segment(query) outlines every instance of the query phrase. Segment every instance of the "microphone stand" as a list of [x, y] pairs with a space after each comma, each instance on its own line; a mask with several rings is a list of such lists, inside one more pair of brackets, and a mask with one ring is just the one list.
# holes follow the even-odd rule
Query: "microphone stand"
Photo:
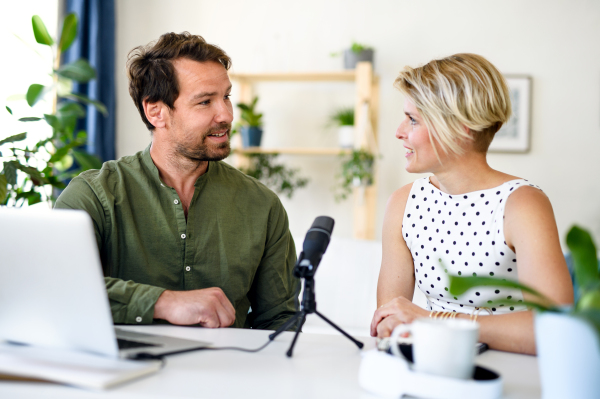
[[304, 254], [302, 251], [294, 269], [294, 275], [299, 278], [303, 279], [303, 295], [300, 310], [296, 312], [294, 316], [281, 326], [273, 333], [269, 335], [269, 339], [272, 341], [282, 332], [286, 330], [298, 320], [298, 323], [293, 340], [286, 354], [288, 357], [292, 357], [293, 351], [301, 329], [306, 319], [306, 315], [314, 313], [354, 343], [361, 349], [365, 344], [355, 339], [334, 323], [317, 311], [314, 286], [314, 275], [316, 268], [311, 265], [308, 259], [304, 259]]

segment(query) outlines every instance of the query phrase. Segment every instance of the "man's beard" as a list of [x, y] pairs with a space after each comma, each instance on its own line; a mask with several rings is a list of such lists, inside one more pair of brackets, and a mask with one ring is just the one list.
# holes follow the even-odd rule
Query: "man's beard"
[[231, 131], [231, 124], [227, 123], [223, 123], [218, 126], [210, 129], [203, 134], [202, 143], [195, 148], [187, 147], [180, 143], [178, 144], [176, 149], [178, 153], [184, 157], [196, 162], [207, 161], [219, 161], [228, 157], [231, 151], [229, 139], [225, 142], [216, 145], [210, 146], [205, 143], [208, 136], [218, 131], [222, 131], [223, 129], [227, 129], [226, 135], [229, 135]]

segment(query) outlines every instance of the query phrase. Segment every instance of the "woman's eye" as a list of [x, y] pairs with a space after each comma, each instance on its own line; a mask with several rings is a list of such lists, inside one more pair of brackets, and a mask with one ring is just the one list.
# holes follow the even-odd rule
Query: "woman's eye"
[[410, 122], [410, 124], [414, 126], [415, 125], [417, 124], [416, 120], [414, 118], [410, 117], [409, 116]]

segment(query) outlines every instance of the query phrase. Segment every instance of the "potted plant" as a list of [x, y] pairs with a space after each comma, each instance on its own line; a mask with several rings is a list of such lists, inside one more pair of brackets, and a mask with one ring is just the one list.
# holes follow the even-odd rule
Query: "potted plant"
[[251, 166], [247, 169], [243, 168], [239, 169], [246, 174], [257, 179], [277, 193], [285, 195], [289, 198], [292, 198], [294, 191], [298, 188], [305, 187], [309, 179], [296, 176], [299, 170], [285, 167], [283, 164], [275, 164], [274, 161], [279, 154], [248, 154], [251, 161]]
[[[77, 18], [75, 14], [69, 14], [64, 19], [60, 40], [53, 40], [41, 18], [36, 15], [32, 17], [33, 32], [37, 43], [51, 47], [54, 51], [53, 84], [47, 87], [35, 83], [30, 85], [25, 96], [28, 105], [33, 108], [35, 104], [43, 98], [49, 99], [53, 105], [53, 112], [49, 114], [19, 117], [20, 122], [36, 123], [44, 121], [52, 128], [52, 135], [39, 141], [33, 146], [22, 144], [27, 137], [27, 131], [0, 140], [0, 160], [2, 167], [0, 174], [0, 205], [16, 206], [29, 205], [46, 201], [52, 204], [55, 199], [52, 190], [65, 188], [65, 181], [74, 177], [84, 170], [101, 167], [101, 161], [96, 157], [79, 148], [86, 143], [86, 131], [75, 131], [77, 120], [85, 115], [85, 108], [80, 104], [91, 104], [106, 116], [106, 108], [100, 103], [77, 93], [71, 91], [72, 81], [84, 83], [95, 78], [95, 71], [86, 60], [80, 59], [68, 64], [60, 65], [61, 54], [72, 44], [77, 35]], [[7, 106], [6, 111], [13, 115], [12, 109]], [[80, 166], [72, 169], [74, 161]]]
[[[373, 154], [363, 149], [358, 150], [353, 150], [342, 164], [341, 173], [338, 175], [339, 183], [336, 189], [335, 198], [338, 202], [346, 199], [352, 192], [353, 187], [364, 187], [372, 184], [374, 180], [374, 166], [375, 158]], [[346, 154], [341, 156], [345, 158]]]
[[[600, 393], [600, 278], [598, 267], [597, 250], [590, 234], [584, 229], [574, 226], [568, 232], [566, 242], [573, 259], [575, 278], [578, 284], [578, 299], [573, 307], [562, 307], [553, 305], [551, 301], [533, 289], [513, 281], [484, 277], [466, 277], [450, 276], [449, 292], [455, 295], [461, 295], [469, 289], [478, 286], [500, 286], [518, 288], [535, 296], [538, 300], [520, 303], [536, 310], [535, 319], [535, 332], [543, 398], [597, 398]], [[510, 301], [504, 300], [506, 306]]]
[[374, 49], [365, 45], [353, 42], [350, 48], [344, 51], [344, 69], [355, 69], [358, 62], [365, 62], [365, 61], [373, 63], [374, 55]]
[[241, 111], [241, 134], [243, 147], [256, 147], [260, 146], [263, 131], [262, 128], [262, 113], [256, 113], [255, 108], [259, 97], [255, 97], [250, 104], [238, 103], [237, 106]]
[[343, 148], [353, 148], [354, 142], [354, 109], [349, 107], [345, 108], [339, 109], [332, 114], [330, 118], [331, 122], [338, 127], [338, 138], [339, 146]]

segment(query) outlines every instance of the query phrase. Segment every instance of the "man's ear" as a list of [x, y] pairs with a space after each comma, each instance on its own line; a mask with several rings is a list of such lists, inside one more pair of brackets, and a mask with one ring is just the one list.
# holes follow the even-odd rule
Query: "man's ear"
[[169, 115], [169, 110], [167, 106], [161, 101], [151, 103], [146, 100], [143, 100], [143, 107], [146, 117], [151, 124], [156, 128], [163, 128], [166, 126]]

